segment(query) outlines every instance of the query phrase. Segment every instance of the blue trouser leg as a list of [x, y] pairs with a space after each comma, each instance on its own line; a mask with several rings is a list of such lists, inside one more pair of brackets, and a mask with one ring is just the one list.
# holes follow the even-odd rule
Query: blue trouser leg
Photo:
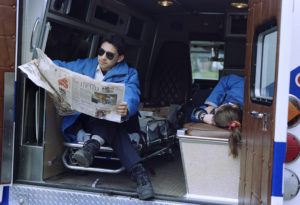
[[130, 172], [132, 167], [132, 166], [141, 161], [141, 160], [140, 156], [136, 153], [136, 151], [133, 147], [126, 130], [124, 127], [120, 127], [119, 130], [119, 131], [113, 138], [110, 143], [111, 147], [112, 147], [119, 158], [124, 167]]
[[126, 169], [127, 171], [131, 171], [132, 166], [141, 161], [140, 156], [136, 152], [131, 143], [126, 128], [122, 123], [118, 123], [99, 119], [82, 114], [77, 120], [80, 120], [84, 130], [89, 133], [101, 136], [114, 150], [117, 156], [119, 157], [122, 164]]

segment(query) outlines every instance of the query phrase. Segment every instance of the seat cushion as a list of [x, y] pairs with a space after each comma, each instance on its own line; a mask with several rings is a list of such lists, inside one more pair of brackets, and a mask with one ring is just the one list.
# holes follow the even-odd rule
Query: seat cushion
[[184, 124], [184, 128], [188, 129], [187, 130], [187, 135], [193, 136], [200, 139], [208, 137], [212, 139], [224, 139], [228, 140], [230, 133], [227, 129], [220, 128], [213, 125], [211, 125], [204, 123], [198, 123], [190, 122], [192, 123], [188, 123]]

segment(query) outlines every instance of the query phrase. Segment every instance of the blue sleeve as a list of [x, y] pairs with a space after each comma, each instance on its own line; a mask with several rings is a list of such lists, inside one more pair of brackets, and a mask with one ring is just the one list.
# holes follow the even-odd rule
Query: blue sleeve
[[216, 107], [218, 107], [222, 102], [225, 96], [226, 92], [228, 88], [228, 80], [230, 76], [225, 76], [223, 77], [222, 77], [216, 86], [213, 90], [209, 97], [208, 97], [204, 103], [204, 104], [209, 105]]
[[197, 111], [202, 109], [202, 110], [206, 108], [208, 106], [203, 105], [205, 106], [202, 106], [194, 108], [191, 114], [191, 121], [193, 122], [197, 122], [198, 123], [202, 122], [202, 121], [196, 118], [195, 115], [195, 114]]
[[129, 111], [128, 118], [132, 116], [137, 113], [140, 101], [140, 93], [138, 75], [137, 71], [135, 69], [131, 69], [129, 73], [128, 79], [126, 83], [125, 82], [125, 87], [124, 102], [127, 102], [128, 109]]

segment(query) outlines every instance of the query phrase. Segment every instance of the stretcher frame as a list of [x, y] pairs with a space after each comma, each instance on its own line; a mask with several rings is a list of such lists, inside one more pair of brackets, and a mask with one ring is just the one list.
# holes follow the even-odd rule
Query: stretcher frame
[[[147, 139], [144, 147], [139, 146], [135, 146], [136, 150], [140, 155], [143, 161], [145, 161], [156, 156], [161, 155], [167, 155], [172, 159], [173, 153], [172, 147], [175, 143], [179, 143], [175, 133], [169, 134], [167, 131], [167, 134], [151, 141], [149, 136], [150, 130], [149, 125], [154, 122], [163, 121], [167, 127], [169, 122], [165, 119], [161, 120], [157, 120], [153, 119], [147, 123], [147, 128], [146, 139]], [[72, 170], [93, 172], [117, 174], [125, 170], [125, 167], [121, 165], [120, 167], [114, 169], [99, 167], [84, 167], [79, 165], [72, 157], [75, 151], [83, 147], [83, 143], [76, 143], [64, 142], [64, 146], [67, 147], [62, 156], [62, 160], [65, 167]], [[114, 152], [112, 148], [108, 146], [101, 146], [99, 150], [99, 154], [95, 156], [95, 159], [98, 159], [114, 161], [119, 161], [120, 159], [114, 156], [108, 156], [102, 155], [106, 153], [113, 154]]]

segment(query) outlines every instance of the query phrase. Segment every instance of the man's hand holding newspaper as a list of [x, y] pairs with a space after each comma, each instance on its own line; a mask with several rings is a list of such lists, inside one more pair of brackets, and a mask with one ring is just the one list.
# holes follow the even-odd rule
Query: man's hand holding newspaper
[[[64, 116], [76, 114], [77, 112], [76, 110], [72, 110], [70, 104], [64, 101], [63, 97], [60, 96], [59, 93], [53, 93], [55, 94], [49, 93], [49, 95], [53, 101], [54, 104], [57, 111], [60, 116]], [[39, 64], [37, 59], [34, 59], [33, 62], [35, 66], [39, 69]]]
[[18, 67], [36, 84], [49, 92], [59, 115], [64, 116], [74, 114], [78, 112], [84, 113], [97, 118], [118, 122], [121, 122], [121, 117], [126, 116], [128, 112], [127, 107], [127, 103], [123, 101], [125, 86], [122, 84], [97, 81], [87, 76], [73, 72], [69, 70], [56, 65], [39, 49], [37, 49], [38, 57], [39, 58]]

